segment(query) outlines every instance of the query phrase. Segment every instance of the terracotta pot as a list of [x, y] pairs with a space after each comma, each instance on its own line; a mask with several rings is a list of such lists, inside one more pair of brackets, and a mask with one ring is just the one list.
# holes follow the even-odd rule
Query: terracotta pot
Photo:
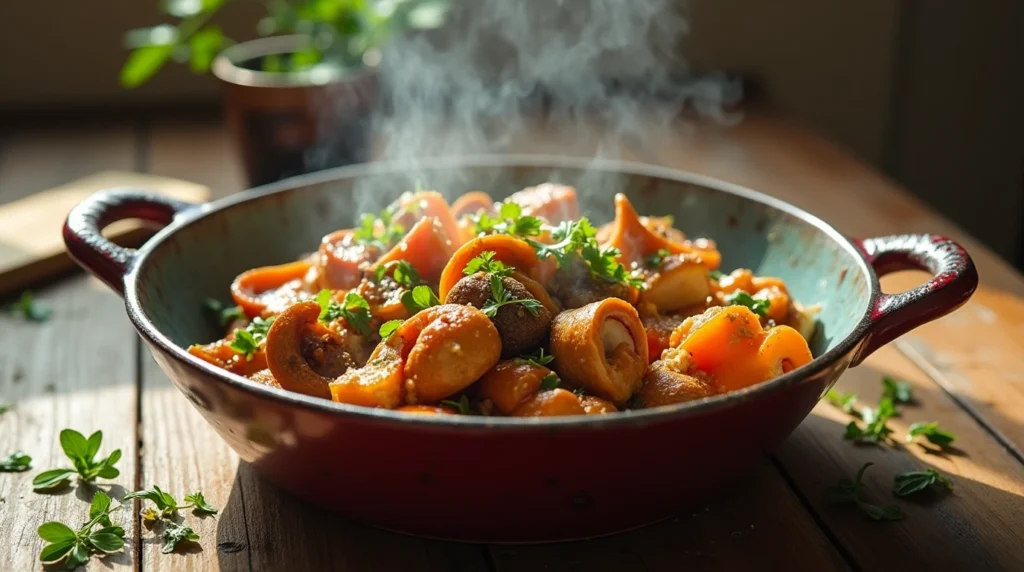
[[306, 39], [301, 36], [280, 36], [241, 43], [224, 50], [213, 63], [212, 71], [222, 82], [226, 120], [240, 151], [250, 184], [259, 185], [317, 170], [366, 161], [369, 154], [370, 115], [376, 101], [378, 86], [376, 68], [370, 67], [355, 69], [323, 65], [297, 72], [265, 72], [260, 70], [261, 59], [270, 55], [285, 55], [297, 51]]

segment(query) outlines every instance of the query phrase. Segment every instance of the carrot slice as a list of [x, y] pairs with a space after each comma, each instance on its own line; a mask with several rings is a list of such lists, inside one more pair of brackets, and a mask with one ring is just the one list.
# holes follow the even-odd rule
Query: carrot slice
[[453, 247], [444, 230], [435, 218], [428, 217], [420, 220], [396, 246], [376, 261], [371, 270], [393, 261], [404, 260], [410, 263], [418, 272], [423, 279], [429, 283], [435, 283], [440, 277], [447, 264], [453, 255]]
[[574, 393], [561, 389], [540, 392], [530, 398], [512, 412], [513, 416], [533, 417], [546, 416], [586, 415], [586, 411], [578, 398]]
[[604, 245], [618, 248], [621, 254], [618, 261], [629, 267], [633, 263], [642, 264], [646, 257], [662, 249], [674, 254], [685, 254], [690, 253], [698, 255], [705, 266], [709, 269], [719, 268], [721, 261], [721, 255], [710, 241], [692, 241], [677, 242], [651, 231], [643, 222], [625, 195], [619, 192], [615, 197], [616, 216], [610, 231], [601, 234], [606, 241]]
[[252, 269], [241, 274], [231, 284], [231, 293], [234, 300], [242, 309], [248, 317], [252, 318], [260, 315], [270, 307], [279, 312], [287, 303], [300, 299], [305, 292], [304, 280], [312, 267], [310, 260], [302, 260], [285, 264]]
[[292, 306], [278, 316], [268, 332], [266, 341], [267, 365], [273, 376], [284, 389], [312, 396], [330, 399], [329, 380], [314, 371], [302, 356], [301, 345], [311, 326], [318, 325], [318, 319], [321, 309], [317, 302], [307, 301]]
[[329, 384], [330, 395], [334, 401], [356, 405], [394, 409], [402, 403], [403, 386], [402, 359], [404, 340], [398, 336], [392, 337], [378, 345], [363, 368], [353, 368]]
[[438, 296], [444, 301], [449, 290], [465, 275], [463, 271], [470, 260], [487, 251], [495, 252], [495, 259], [502, 262], [507, 266], [511, 266], [542, 284], [546, 283], [554, 273], [554, 267], [539, 260], [534, 249], [527, 242], [508, 235], [488, 235], [471, 240], [458, 249], [446, 264], [441, 275]]
[[266, 355], [263, 347], [259, 348], [253, 355], [251, 360], [246, 360], [244, 356], [231, 348], [232, 339], [227, 338], [205, 345], [192, 345], [187, 349], [190, 354], [216, 366], [239, 375], [248, 376], [266, 368]]
[[550, 369], [530, 363], [516, 360], [506, 360], [498, 363], [480, 379], [479, 392], [480, 398], [489, 399], [500, 412], [507, 415], [512, 414], [515, 409], [538, 392], [543, 378], [552, 373]]
[[398, 408], [397, 411], [420, 414], [433, 415], [452, 415], [457, 413], [445, 407], [422, 405], [406, 405]]

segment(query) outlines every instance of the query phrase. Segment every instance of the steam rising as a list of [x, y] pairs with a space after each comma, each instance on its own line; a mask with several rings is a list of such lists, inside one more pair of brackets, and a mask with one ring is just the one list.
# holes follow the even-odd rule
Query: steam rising
[[[421, 171], [423, 160], [430, 157], [503, 153], [531, 126], [543, 123], [562, 140], [582, 143], [574, 149], [545, 148], [549, 154], [585, 154], [597, 158], [618, 158], [621, 141], [648, 139], [652, 126], [665, 126], [686, 105], [703, 115], [723, 118], [722, 105], [737, 97], [737, 87], [719, 78], [680, 82], [687, 69], [676, 55], [679, 41], [688, 29], [675, 1], [661, 0], [466, 0], [458, 2], [450, 23], [440, 34], [407, 36], [398, 39], [384, 52], [379, 70], [384, 92], [390, 94], [390, 110], [376, 114], [373, 128], [387, 142], [378, 159], [402, 162], [410, 189], [417, 182], [452, 196], [469, 189], [464, 172]], [[602, 175], [575, 181], [584, 206], [608, 210], [615, 183]], [[357, 212], [377, 211], [401, 189], [380, 189], [370, 180], [357, 189]], [[516, 152], [532, 152], [521, 147]]]

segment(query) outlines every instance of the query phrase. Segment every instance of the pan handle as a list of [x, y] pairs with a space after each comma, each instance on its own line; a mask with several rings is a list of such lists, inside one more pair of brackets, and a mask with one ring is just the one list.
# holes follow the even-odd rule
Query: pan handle
[[75, 262], [96, 276], [123, 297], [125, 285], [124, 278], [133, 265], [137, 254], [135, 249], [120, 246], [105, 238], [101, 232], [104, 227], [119, 220], [128, 219], [141, 219], [166, 226], [182, 214], [199, 206], [165, 196], [129, 188], [105, 189], [92, 195], [73, 208], [67, 217], [63, 230], [63, 238], [69, 254]]
[[870, 322], [859, 346], [852, 359], [851, 365], [856, 365], [880, 347], [919, 326], [948, 314], [964, 304], [974, 292], [978, 284], [978, 274], [972, 259], [959, 244], [943, 236], [924, 234], [908, 234], [865, 239], [853, 241], [879, 277], [896, 271], [916, 269], [931, 272], [932, 278], [919, 287], [897, 294], [879, 293], [871, 303]]

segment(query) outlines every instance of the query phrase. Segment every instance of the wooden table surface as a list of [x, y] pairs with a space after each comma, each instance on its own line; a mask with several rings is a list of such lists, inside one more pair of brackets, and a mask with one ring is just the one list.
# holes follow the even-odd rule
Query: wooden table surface
[[[56, 436], [62, 428], [105, 432], [103, 452], [119, 446], [124, 452], [113, 494], [157, 484], [179, 496], [198, 488], [222, 511], [216, 518], [189, 518], [202, 540], [186, 553], [161, 555], [159, 542], [135, 515], [120, 514], [129, 539], [125, 552], [90, 564], [90, 569], [193, 570], [659, 570], [702, 569], [1024, 570], [1024, 325], [1024, 279], [1008, 265], [897, 185], [808, 130], [777, 119], [755, 116], [734, 127], [677, 125], [616, 145], [623, 158], [695, 171], [762, 190], [813, 212], [852, 236], [914, 232], [943, 233], [963, 242], [978, 264], [982, 286], [971, 302], [953, 315], [908, 334], [844, 375], [837, 386], [873, 404], [879, 398], [883, 374], [909, 380], [920, 403], [889, 423], [901, 443], [911, 422], [936, 421], [958, 436], [954, 452], [932, 455], [916, 444], [888, 448], [856, 446], [841, 438], [848, 416], [823, 403], [739, 489], [642, 530], [589, 541], [533, 546], [487, 546], [424, 540], [353, 524], [291, 499], [264, 482], [227, 447], [174, 388], [145, 351], [125, 315], [121, 300], [95, 280], [79, 274], [41, 288], [37, 294], [53, 306], [53, 319], [39, 325], [0, 315], [0, 403], [13, 402], [16, 408], [0, 417], [0, 457], [18, 448], [34, 456], [33, 471], [0, 475], [0, 570], [39, 569], [37, 527], [46, 520], [85, 521], [89, 491], [82, 486], [54, 496], [32, 493], [31, 476], [64, 461]], [[242, 174], [225, 131], [217, 120], [153, 119], [126, 123], [9, 130], [0, 134], [0, 203], [104, 169], [135, 170], [191, 180], [211, 186], [216, 197], [244, 188]], [[953, 476], [956, 491], [921, 502], [899, 501], [907, 517], [896, 523], [870, 522], [850, 508], [824, 505], [822, 489], [869, 462], [866, 497], [884, 504], [892, 503], [892, 475], [929, 466]], [[590, 155], [601, 139], [535, 126], [508, 146], [513, 151]], [[918, 284], [924, 275], [908, 271], [884, 278], [884, 289], [895, 292]]]

